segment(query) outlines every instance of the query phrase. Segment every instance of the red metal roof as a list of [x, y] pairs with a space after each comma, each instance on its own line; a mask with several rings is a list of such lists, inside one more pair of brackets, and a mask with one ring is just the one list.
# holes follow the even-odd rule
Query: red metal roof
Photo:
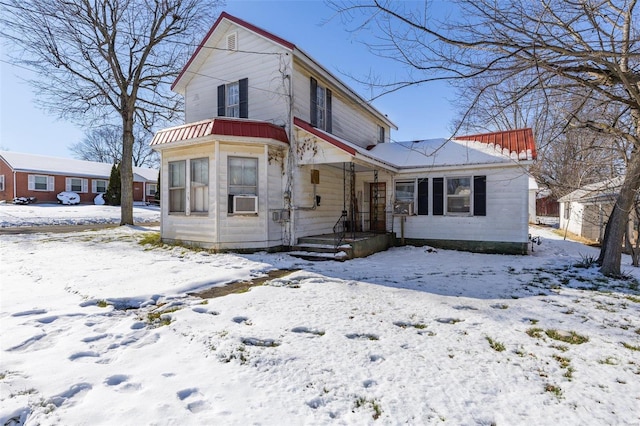
[[210, 135], [220, 135], [242, 137], [251, 137], [277, 140], [289, 144], [288, 138], [284, 128], [271, 123], [239, 119], [220, 118], [216, 118], [187, 124], [162, 130], [156, 133], [153, 138], [150, 145], [155, 146], [169, 143], [194, 139]]
[[497, 149], [508, 149], [510, 154], [515, 153], [520, 158], [522, 153], [527, 154], [530, 152], [531, 159], [536, 159], [536, 149], [534, 136], [531, 128], [520, 129], [464, 136], [457, 136], [453, 139], [475, 141], [488, 144], [494, 144]]
[[320, 138], [341, 149], [351, 155], [355, 155], [357, 150], [336, 139], [327, 134], [320, 131], [305, 121], [297, 117], [294, 117], [294, 125], [299, 127], [308, 132]]
[[292, 43], [273, 34], [265, 30], [243, 20], [227, 13], [228, 12], [222, 12], [212, 27], [207, 33], [178, 76], [170, 88], [173, 89], [186, 72], [201, 50], [215, 30], [220, 24], [222, 20], [226, 19], [236, 24], [256, 33], [281, 45], [286, 48], [293, 50], [296, 46]]

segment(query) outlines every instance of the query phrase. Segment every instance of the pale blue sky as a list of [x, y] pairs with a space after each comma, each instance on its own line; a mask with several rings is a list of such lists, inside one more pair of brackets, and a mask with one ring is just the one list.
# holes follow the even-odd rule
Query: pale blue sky
[[[334, 12], [321, 1], [263, 1], [229, 0], [223, 10], [275, 34], [295, 44], [366, 98], [370, 96], [369, 90], [356, 84], [347, 75], [363, 76], [374, 74], [386, 79], [405, 76], [405, 72], [398, 64], [379, 58], [368, 52], [367, 48], [356, 40], [356, 36], [348, 32], [339, 19], [331, 19]], [[70, 123], [57, 120], [55, 116], [48, 115], [38, 108], [38, 100], [31, 88], [20, 79], [28, 76], [28, 70], [7, 64], [3, 51], [0, 69], [0, 150], [73, 158], [67, 147], [84, 138], [84, 130]], [[409, 88], [377, 99], [374, 104], [380, 111], [386, 114], [400, 129], [391, 133], [392, 139], [401, 141], [445, 137], [450, 136], [450, 123], [454, 115], [450, 103], [456, 93], [443, 83]], [[439, 1], [432, 1], [429, 7], [438, 7]], [[424, 5], [425, 1], [417, 1], [416, 6]]]

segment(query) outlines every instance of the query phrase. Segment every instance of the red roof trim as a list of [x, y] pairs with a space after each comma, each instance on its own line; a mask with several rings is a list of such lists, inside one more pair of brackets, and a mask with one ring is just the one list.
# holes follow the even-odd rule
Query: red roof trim
[[308, 123], [298, 117], [294, 117], [294, 125], [295, 125], [312, 134], [320, 138], [341, 149], [351, 155], [355, 155], [357, 151], [353, 148], [322, 132]]
[[171, 86], [172, 91], [178, 82], [184, 75], [190, 66], [213, 33], [223, 20], [226, 19], [236, 24], [256, 33], [281, 45], [286, 48], [293, 50], [296, 46], [292, 43], [265, 30], [243, 20], [227, 13], [228, 12], [222, 12], [211, 28], [207, 33], [180, 73]]
[[219, 135], [241, 137], [250, 137], [276, 140], [288, 144], [289, 142], [286, 132], [284, 128], [271, 123], [239, 119], [217, 118], [199, 122], [186, 124], [181, 126], [165, 129], [157, 132], [151, 142], [150, 146], [156, 146], [174, 142], [185, 141], [211, 135]]
[[489, 144], [499, 145], [502, 149], [507, 148], [510, 153], [520, 154], [521, 153], [530, 151], [532, 159], [536, 159], [537, 155], [534, 136], [531, 128], [523, 128], [525, 129], [520, 129], [505, 131], [501, 131], [489, 133], [464, 136], [457, 136], [453, 139], [474, 141]]

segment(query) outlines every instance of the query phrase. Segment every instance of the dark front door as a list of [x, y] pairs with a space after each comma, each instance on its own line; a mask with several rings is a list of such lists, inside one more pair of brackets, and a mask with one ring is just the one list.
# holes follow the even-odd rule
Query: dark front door
[[382, 232], [386, 232], [386, 216], [385, 211], [386, 189], [386, 183], [382, 182], [377, 183], [370, 183], [370, 190], [370, 229], [371, 231]]

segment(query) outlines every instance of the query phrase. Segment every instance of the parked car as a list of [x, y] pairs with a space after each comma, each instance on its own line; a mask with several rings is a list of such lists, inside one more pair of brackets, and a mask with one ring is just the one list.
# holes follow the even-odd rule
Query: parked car
[[57, 196], [58, 202], [65, 205], [72, 205], [79, 204], [80, 202], [80, 197], [77, 193], [68, 191], [64, 191], [56, 195]]
[[16, 204], [24, 205], [34, 203], [37, 201], [36, 197], [16, 197], [13, 199], [13, 203]]

